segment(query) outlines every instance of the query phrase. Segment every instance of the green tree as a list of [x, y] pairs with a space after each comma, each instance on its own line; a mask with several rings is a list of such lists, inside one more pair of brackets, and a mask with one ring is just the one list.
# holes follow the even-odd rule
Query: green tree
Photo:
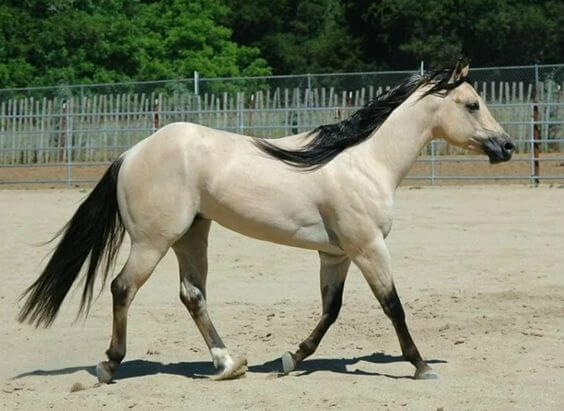
[[564, 5], [561, 1], [501, 0], [429, 0], [422, 2], [415, 0], [342, 0], [348, 24], [355, 37], [361, 42], [362, 60], [376, 64], [384, 64], [391, 68], [415, 67], [419, 60], [424, 60], [428, 65], [443, 66], [461, 54], [469, 57], [474, 65], [486, 66], [543, 63], [560, 63], [563, 55]]
[[195, 69], [205, 76], [265, 75], [271, 72], [266, 60], [261, 58], [259, 48], [239, 46], [231, 40], [231, 30], [220, 23], [229, 11], [219, 0], [177, 0], [167, 1], [113, 0], [92, 1], [86, 0], [44, 0], [20, 2], [10, 0], [0, 6], [0, 87], [39, 85], [51, 85], [59, 83], [104, 82], [190, 77]]
[[240, 46], [231, 40], [231, 29], [217, 23], [225, 19], [228, 9], [218, 0], [203, 0], [193, 1], [175, 0], [166, 2], [157, 1], [142, 5], [134, 22], [145, 29], [145, 36], [136, 45], [140, 66], [139, 72], [143, 78], [150, 78], [152, 73], [166, 67], [169, 72], [162, 75], [171, 77], [191, 75], [194, 69], [204, 76], [249, 76], [270, 74], [270, 69], [265, 60], [261, 58], [259, 48]]
[[231, 12], [229, 16], [228, 25], [234, 29], [234, 39], [242, 44], [259, 47], [277, 74], [342, 71], [356, 71], [367, 68], [359, 58], [358, 42], [349, 34], [340, 0], [281, 0], [274, 2], [267, 0], [257, 0], [250, 2], [243, 0], [226, 0]]
[[424, 2], [416, 0], [230, 0], [4, 0], [0, 5], [0, 87], [47, 85], [66, 83], [169, 79], [190, 77], [195, 69], [203, 76], [245, 76], [281, 74], [416, 68], [421, 59], [429, 66], [444, 66], [460, 55], [469, 56], [474, 66], [510, 65], [540, 63], [560, 63], [564, 54], [564, 2], [557, 0], [428, 0]]

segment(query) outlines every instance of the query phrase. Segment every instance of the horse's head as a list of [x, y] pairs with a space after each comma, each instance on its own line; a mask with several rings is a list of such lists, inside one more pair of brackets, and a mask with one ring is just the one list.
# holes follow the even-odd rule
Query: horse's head
[[493, 117], [483, 100], [466, 79], [469, 67], [458, 63], [449, 78], [447, 84], [443, 86], [446, 91], [441, 97], [441, 103], [437, 112], [438, 118], [437, 126], [433, 133], [433, 137], [441, 137], [451, 144], [488, 155], [491, 164], [510, 160], [515, 147], [509, 136]]

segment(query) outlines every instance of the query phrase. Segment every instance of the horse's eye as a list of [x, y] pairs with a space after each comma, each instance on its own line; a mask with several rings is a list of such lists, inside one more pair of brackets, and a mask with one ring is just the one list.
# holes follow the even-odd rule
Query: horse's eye
[[466, 104], [466, 108], [471, 112], [475, 112], [475, 111], [479, 110], [479, 104], [478, 102], [474, 102], [472, 103], [468, 103]]

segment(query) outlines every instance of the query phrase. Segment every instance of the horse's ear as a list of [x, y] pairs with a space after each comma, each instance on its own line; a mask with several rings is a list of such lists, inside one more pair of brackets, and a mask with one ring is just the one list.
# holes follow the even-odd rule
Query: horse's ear
[[468, 76], [469, 72], [469, 64], [467, 64], [462, 68], [461, 73], [462, 78], [466, 78]]
[[462, 62], [463, 61], [459, 60], [454, 68], [451, 73], [448, 83], [453, 83], [459, 80], [461, 77], [463, 69]]

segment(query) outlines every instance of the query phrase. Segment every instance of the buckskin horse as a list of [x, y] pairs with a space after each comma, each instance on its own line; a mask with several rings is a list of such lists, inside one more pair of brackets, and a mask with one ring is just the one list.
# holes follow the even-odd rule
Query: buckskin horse
[[131, 240], [130, 253], [124, 266], [111, 283], [113, 302], [113, 331], [106, 361], [96, 366], [99, 382], [110, 382], [126, 353], [126, 333], [128, 309], [138, 290], [147, 280], [165, 253], [172, 247], [178, 259], [180, 275], [180, 297], [202, 334], [218, 372], [216, 379], [235, 378], [247, 372], [246, 358], [233, 359], [212, 322], [206, 307], [207, 242], [211, 221], [253, 238], [319, 251], [321, 280], [322, 314], [316, 327], [294, 353], [287, 352], [282, 357], [282, 372], [288, 373], [298, 368], [303, 360], [314, 353], [322, 338], [339, 314], [345, 279], [351, 262], [357, 265], [396, 331], [403, 356], [415, 366], [415, 379], [430, 379], [438, 376], [422, 358], [407, 328], [404, 312], [393, 282], [388, 251], [384, 240], [391, 230], [395, 191], [425, 145], [435, 138], [443, 138], [450, 144], [486, 154], [492, 164], [511, 159], [514, 146], [507, 134], [494, 119], [483, 101], [467, 80], [468, 68], [459, 62], [454, 67], [411, 77], [372, 101], [341, 122], [320, 126], [309, 132], [269, 141], [217, 130], [190, 123], [174, 123], [166, 126], [123, 153], [111, 166], [60, 233], [61, 239], [41, 275], [21, 296], [26, 298], [18, 319], [46, 327], [52, 324], [65, 297], [86, 264], [84, 284], [79, 312], [88, 313], [93, 295], [93, 285], [99, 271], [105, 284], [126, 230]]

